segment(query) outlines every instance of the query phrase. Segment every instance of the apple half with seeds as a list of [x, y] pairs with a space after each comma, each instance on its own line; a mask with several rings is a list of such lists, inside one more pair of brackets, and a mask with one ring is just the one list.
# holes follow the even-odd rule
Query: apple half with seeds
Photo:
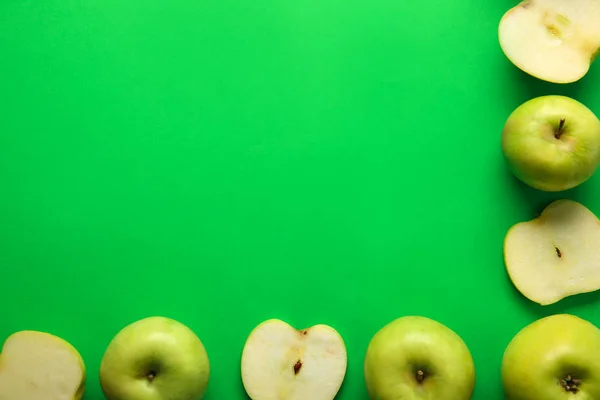
[[333, 400], [341, 387], [347, 370], [347, 354], [344, 341], [337, 331], [329, 326], [320, 324], [304, 329], [296, 329], [287, 323], [278, 319], [270, 319], [260, 324], [252, 330], [246, 341], [241, 358], [241, 372], [243, 385], [249, 397], [253, 400]]
[[504, 257], [507, 271], [516, 288], [527, 298], [542, 305], [547, 305], [555, 303], [566, 297], [582, 293], [591, 292], [600, 289], [600, 222], [593, 212], [574, 200], [561, 199], [550, 203], [537, 218], [516, 224], [508, 230], [504, 243]]
[[600, 0], [525, 0], [505, 13], [499, 24], [498, 33], [500, 46], [509, 60], [521, 70], [539, 79], [554, 83], [564, 84], [578, 81], [586, 75], [600, 50]]

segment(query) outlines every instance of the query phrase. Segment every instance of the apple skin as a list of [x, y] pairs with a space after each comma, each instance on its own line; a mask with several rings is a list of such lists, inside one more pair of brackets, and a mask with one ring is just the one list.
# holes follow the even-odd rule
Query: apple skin
[[[600, 399], [600, 330], [589, 322], [576, 316], [567, 314], [556, 314], [536, 320], [517, 333], [506, 348], [503, 358], [501, 370], [503, 387], [507, 400], [563, 400], [567, 399], [588, 400]], [[567, 392], [560, 382], [567, 375], [582, 381], [577, 393]]]
[[[471, 399], [475, 384], [475, 372], [474, 363], [469, 350], [464, 342], [454, 331], [437, 321], [421, 316], [405, 316], [388, 323], [373, 336], [367, 350], [364, 366], [365, 380], [370, 399], [375, 400], [466, 400]], [[425, 373], [423, 381], [419, 382], [416, 377], [419, 370]]]
[[203, 397], [208, 385], [210, 370], [208, 355], [201, 341], [189, 328], [177, 321], [163, 317], [149, 317], [130, 324], [121, 330], [113, 339], [106, 350], [100, 366], [100, 383], [103, 391], [108, 400], [197, 400]]
[[[519, 180], [536, 189], [551, 192], [563, 191], [576, 187], [590, 178], [596, 171], [600, 162], [600, 121], [593, 112], [580, 102], [565, 96], [549, 95], [535, 98], [524, 103], [514, 110], [508, 118], [502, 131], [501, 148], [509, 169]], [[561, 119], [565, 121], [558, 140], [555, 135], [561, 124]]]

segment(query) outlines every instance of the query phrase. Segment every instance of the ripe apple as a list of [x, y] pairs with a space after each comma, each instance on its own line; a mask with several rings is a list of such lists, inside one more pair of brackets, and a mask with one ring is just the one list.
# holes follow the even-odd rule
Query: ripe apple
[[428, 400], [467, 400], [471, 398], [475, 384], [475, 372], [474, 363], [468, 348], [460, 336], [446, 326], [434, 320], [420, 316], [405, 316], [390, 322], [376, 333], [369, 343], [364, 364], [365, 379], [368, 392], [371, 400], [397, 400], [401, 399]]
[[600, 50], [600, 0], [525, 0], [505, 13], [499, 24], [498, 35], [501, 48], [509, 60], [523, 71], [541, 80], [562, 84], [578, 81], [586, 75]]
[[100, 366], [100, 383], [103, 391], [108, 400], [197, 400], [203, 397], [207, 388], [210, 372], [208, 355], [202, 342], [188, 327], [177, 321], [168, 318], [155, 316], [139, 320], [123, 328], [113, 339], [107, 347]]
[[297, 330], [285, 322], [277, 319], [270, 319], [258, 325], [248, 336], [242, 353], [241, 364], [242, 382], [247, 393], [252, 400], [333, 400], [340, 389], [345, 376], [347, 364], [347, 355], [344, 341], [335, 329], [329, 326], [320, 324], [304, 329]]
[[600, 330], [588, 321], [569, 314], [559, 314], [538, 319], [518, 332], [508, 345], [503, 356], [501, 371], [503, 387], [507, 400], [593, 400], [600, 399]]
[[504, 243], [504, 258], [508, 274], [515, 287], [527, 298], [542, 305], [553, 304], [568, 296], [600, 290], [600, 221], [591, 211], [581, 204], [572, 200], [562, 199], [550, 203], [537, 218], [516, 224], [508, 230]]
[[84, 394], [86, 373], [84, 362], [79, 353], [71, 344], [60, 338], [45, 332], [29, 331], [21, 331], [11, 335], [5, 342], [0, 357], [0, 400], [80, 400]]
[[597, 169], [600, 162], [600, 121], [593, 112], [581, 103], [571, 98], [557, 95], [549, 95], [535, 98], [524, 103], [514, 110], [508, 118], [502, 131], [501, 146], [503, 154], [509, 168], [516, 177], [533, 188], [545, 191], [561, 191], [573, 188], [588, 180]]

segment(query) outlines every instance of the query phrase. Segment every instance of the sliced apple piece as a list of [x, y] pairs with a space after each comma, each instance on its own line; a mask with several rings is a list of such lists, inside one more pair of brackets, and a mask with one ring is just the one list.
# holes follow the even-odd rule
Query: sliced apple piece
[[527, 298], [542, 305], [553, 304], [568, 296], [600, 290], [600, 221], [589, 209], [576, 201], [563, 199], [555, 201], [548, 205], [537, 218], [516, 224], [508, 230], [504, 243], [504, 252], [505, 264], [509, 275], [516, 288]]
[[600, 48], [600, 0], [525, 0], [505, 13], [500, 21], [498, 31], [500, 46], [509, 60], [523, 71], [539, 79], [555, 83], [571, 83], [579, 80], [586, 75]]
[[241, 362], [241, 371], [243, 384], [248, 395], [253, 400], [333, 400], [340, 389], [346, 373], [347, 363], [347, 355], [344, 341], [335, 329], [326, 325], [316, 325], [306, 329], [297, 330], [285, 322], [277, 319], [270, 319], [257, 326], [248, 337], [243, 350]]
[[84, 363], [79, 353], [74, 347], [64, 340], [48, 333], [33, 331], [22, 331], [13, 334], [6, 340], [0, 355], [0, 400], [78, 400], [82, 398], [85, 386], [85, 379], [86, 375]]

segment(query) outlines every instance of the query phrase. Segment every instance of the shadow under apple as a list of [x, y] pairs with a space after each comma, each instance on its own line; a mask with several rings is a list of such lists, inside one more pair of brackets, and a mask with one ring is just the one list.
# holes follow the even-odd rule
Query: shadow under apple
[[560, 95], [570, 97], [575, 99], [579, 96], [581, 89], [585, 84], [585, 77], [576, 82], [568, 84], [559, 84], [545, 81], [537, 78], [523, 71], [511, 63], [507, 63], [507, 67], [510, 68], [513, 81], [516, 82], [527, 91], [528, 99], [532, 99], [540, 96], [551, 95]]
[[587, 293], [583, 293], [566, 297], [555, 303], [548, 305], [541, 305], [530, 300], [521, 294], [513, 285], [515, 296], [518, 296], [519, 300], [523, 307], [533, 314], [540, 318], [551, 315], [566, 313], [570, 313], [574, 310], [600, 301], [600, 290]]
[[505, 166], [505, 177], [511, 187], [511, 191], [517, 198], [519, 202], [527, 205], [530, 213], [530, 219], [538, 217], [541, 213], [551, 202], [562, 199], [569, 199], [580, 202], [584, 205], [593, 193], [589, 182], [585, 182], [569, 190], [554, 192], [547, 192], [536, 189], [526, 184], [520, 180]]

